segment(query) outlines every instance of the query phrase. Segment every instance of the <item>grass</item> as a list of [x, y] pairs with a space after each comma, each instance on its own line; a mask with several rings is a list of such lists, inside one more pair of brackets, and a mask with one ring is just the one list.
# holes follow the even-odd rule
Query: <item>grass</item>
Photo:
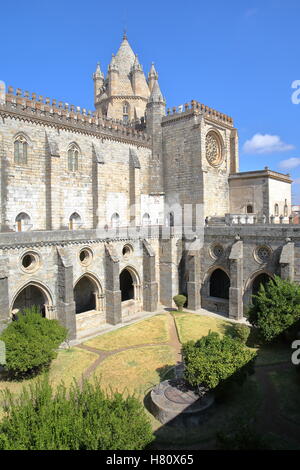
[[[72, 348], [59, 351], [56, 359], [51, 364], [49, 372], [49, 380], [54, 386], [58, 385], [63, 380], [66, 386], [70, 385], [74, 378], [78, 381], [80, 380], [85, 369], [90, 366], [97, 357], [94, 353], [76, 348]], [[23, 387], [33, 383], [37, 380], [39, 376], [30, 379], [19, 381], [0, 381], [0, 390], [8, 389], [13, 393], [17, 394], [20, 393]]]
[[127, 326], [121, 328], [106, 334], [101, 335], [86, 342], [85, 345], [101, 350], [107, 350], [109, 351], [117, 349], [146, 344], [154, 344], [167, 342], [169, 338], [168, 325], [168, 317], [164, 314], [160, 314], [140, 322]]
[[233, 323], [229, 321], [203, 315], [198, 315], [184, 312], [184, 313], [171, 312], [174, 316], [179, 336], [181, 343], [185, 343], [189, 340], [196, 340], [208, 334], [210, 330], [215, 331], [223, 335], [230, 328]]
[[94, 375], [100, 378], [104, 388], [108, 390], [111, 388], [114, 391], [129, 393], [134, 393], [140, 398], [144, 398], [145, 394], [155, 385], [160, 382], [162, 375], [167, 371], [168, 367], [176, 364], [175, 356], [171, 347], [163, 345], [158, 346], [148, 346], [120, 352], [105, 359], [97, 368]]

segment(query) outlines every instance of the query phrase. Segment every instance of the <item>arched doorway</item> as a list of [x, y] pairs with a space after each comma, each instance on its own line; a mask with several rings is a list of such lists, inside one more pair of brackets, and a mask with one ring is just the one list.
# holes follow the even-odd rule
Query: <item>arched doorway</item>
[[14, 301], [13, 300], [12, 311], [13, 313], [18, 311], [22, 312], [26, 308], [37, 306], [42, 316], [48, 317], [48, 313], [52, 304], [51, 298], [45, 289], [35, 284], [31, 283], [24, 287], [17, 295]]
[[121, 300], [122, 302], [127, 300], [134, 299], [134, 289], [133, 278], [131, 274], [128, 269], [124, 269], [121, 273], [120, 276], [120, 280]]
[[120, 284], [121, 297], [122, 307], [122, 316], [123, 318], [134, 315], [141, 311], [142, 304], [141, 301], [141, 287], [138, 275], [134, 268], [128, 266], [123, 269], [119, 276]]
[[76, 212], [72, 213], [69, 219], [69, 229], [71, 230], [75, 230], [80, 228], [82, 224], [81, 223], [81, 219], [80, 215]]
[[29, 215], [23, 212], [18, 214], [15, 220], [16, 226], [16, 230], [17, 232], [28, 231], [32, 227], [30, 217]]
[[230, 280], [227, 274], [223, 270], [218, 268], [212, 272], [209, 282], [209, 296], [224, 299], [229, 299]]
[[151, 225], [151, 221], [150, 216], [148, 213], [145, 213], [143, 216], [142, 220], [142, 224], [143, 226], [147, 226]]
[[111, 218], [111, 224], [112, 228], [116, 228], [120, 226], [120, 217], [118, 213], [114, 213]]
[[97, 302], [98, 288], [94, 280], [93, 280], [88, 276], [84, 276], [79, 279], [74, 288], [74, 292], [75, 308], [76, 314], [94, 310], [97, 310]]
[[261, 273], [255, 277], [252, 283], [252, 295], [257, 295], [259, 291], [260, 287], [260, 285], [266, 285], [272, 278], [266, 273]]

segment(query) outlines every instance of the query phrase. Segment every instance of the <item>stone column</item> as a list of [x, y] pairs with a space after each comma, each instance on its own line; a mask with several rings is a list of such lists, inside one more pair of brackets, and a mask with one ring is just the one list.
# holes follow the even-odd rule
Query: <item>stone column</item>
[[201, 287], [200, 280], [200, 251], [189, 251], [187, 255], [188, 271], [189, 275], [189, 279], [187, 283], [188, 305], [188, 310], [199, 310], [201, 307], [201, 298], [200, 291]]
[[153, 312], [157, 310], [158, 298], [158, 284], [156, 280], [155, 259], [155, 254], [149, 242], [144, 239], [143, 242], [143, 310]]
[[111, 243], [105, 243], [105, 269], [106, 291], [106, 322], [115, 325], [122, 322], [122, 317], [121, 294], [120, 288], [119, 273], [120, 275], [119, 259], [116, 255], [114, 251]]
[[240, 239], [233, 244], [229, 257], [230, 267], [230, 278], [229, 301], [229, 318], [234, 318], [232, 319], [238, 320], [243, 317], [243, 243]]
[[9, 306], [8, 283], [8, 258], [1, 256], [0, 259], [0, 267], [1, 265], [0, 272], [0, 333], [5, 328], [6, 323], [9, 319]]
[[63, 218], [61, 202], [61, 185], [60, 181], [61, 169], [60, 155], [57, 141], [57, 137], [53, 137], [52, 135], [46, 133], [46, 139], [45, 143], [46, 149], [45, 156], [46, 154], [45, 169], [45, 182], [46, 188], [45, 192], [46, 204], [45, 203], [46, 211], [46, 221], [45, 225], [47, 230], [57, 230], [67, 226], [68, 221], [64, 221]]
[[130, 147], [129, 170], [129, 202], [130, 206], [129, 208], [130, 212], [129, 217], [130, 221], [130, 225], [136, 226], [141, 224], [140, 204], [140, 171], [141, 167], [136, 151]]
[[57, 319], [69, 330], [69, 339], [76, 339], [76, 318], [74, 297], [73, 284], [73, 266], [71, 261], [71, 257], [67, 249], [68, 248], [57, 248], [58, 254], [58, 264], [57, 287]]
[[179, 287], [178, 274], [178, 262], [177, 249], [176, 242], [179, 241], [172, 236], [168, 239], [160, 239], [159, 243], [160, 245], [160, 300], [162, 304], [168, 307], [173, 307], [173, 297], [178, 294]]
[[288, 239], [286, 244], [283, 246], [280, 257], [279, 261], [280, 267], [280, 275], [282, 279], [287, 279], [294, 282], [295, 262], [294, 247], [294, 243], [293, 243]]

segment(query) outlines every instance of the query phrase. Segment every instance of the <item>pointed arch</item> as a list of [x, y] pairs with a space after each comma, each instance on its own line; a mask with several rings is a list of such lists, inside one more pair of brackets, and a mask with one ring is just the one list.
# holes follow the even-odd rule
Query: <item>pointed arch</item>
[[75, 308], [76, 314], [84, 313], [92, 310], [99, 311], [103, 311], [103, 291], [102, 286], [96, 275], [92, 274], [94, 273], [87, 272], [80, 276], [77, 280], [74, 285], [74, 294]]
[[11, 305], [11, 314], [15, 310], [22, 311], [23, 308], [29, 308], [35, 305], [35, 306], [39, 307], [41, 314], [46, 317], [49, 317], [52, 310], [54, 308], [53, 303], [53, 296], [49, 288], [45, 285], [39, 281], [34, 280], [30, 280], [21, 287], [18, 290], [14, 296]]
[[74, 212], [70, 215], [69, 220], [69, 229], [71, 230], [75, 230], [81, 228], [82, 224], [82, 220], [81, 217], [78, 212]]
[[129, 265], [122, 269], [119, 277], [120, 281], [121, 299], [122, 302], [132, 299], [136, 300], [140, 300], [140, 277], [136, 269]]
[[24, 133], [18, 133], [14, 138], [14, 163], [17, 164], [21, 164], [26, 165], [28, 161], [28, 157], [29, 139]]
[[69, 146], [67, 151], [68, 157], [68, 169], [70, 172], [74, 172], [78, 171], [79, 165], [79, 158], [81, 154], [80, 148], [76, 142], [72, 142]]

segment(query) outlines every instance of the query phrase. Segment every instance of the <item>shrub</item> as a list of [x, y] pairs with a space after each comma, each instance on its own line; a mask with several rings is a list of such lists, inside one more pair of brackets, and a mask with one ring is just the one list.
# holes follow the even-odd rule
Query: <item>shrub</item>
[[1, 400], [6, 404], [4, 409], [5, 415], [0, 424], [0, 450], [141, 450], [154, 440], [150, 423], [140, 402], [134, 397], [123, 398], [121, 394], [116, 393], [109, 397], [105, 395], [97, 381], [93, 383], [84, 382], [81, 388], [75, 381], [68, 391], [62, 383], [57, 389], [53, 390], [46, 377], [28, 388], [24, 387], [19, 398], [15, 399], [8, 390], [2, 392]]
[[300, 285], [290, 281], [282, 279], [276, 275], [275, 280], [270, 280], [265, 286], [261, 284], [258, 294], [253, 297], [253, 303], [250, 307], [247, 314], [249, 321], [253, 326], [257, 327], [263, 339], [268, 343], [280, 335], [286, 330], [296, 323], [300, 318]]
[[186, 302], [187, 299], [186, 296], [179, 294], [173, 297], [174, 303], [175, 303], [177, 307], [179, 312], [181, 312], [183, 307]]
[[193, 386], [203, 385], [209, 389], [213, 389], [222, 381], [224, 381], [230, 377], [234, 377], [239, 380], [252, 370], [253, 363], [256, 353], [248, 349], [240, 342], [228, 336], [221, 337], [217, 332], [209, 332], [209, 334], [195, 342], [191, 341], [183, 345], [183, 355], [186, 368], [185, 373], [186, 380]]
[[56, 320], [50, 320], [42, 317], [36, 306], [30, 309], [25, 309], [23, 314], [19, 315], [18, 320], [10, 323], [0, 336], [0, 340], [4, 341], [6, 348], [6, 362], [5, 367], [11, 374], [18, 375], [24, 374], [30, 372], [37, 371], [43, 367], [49, 365], [56, 356], [56, 349], [67, 338], [67, 330]]
[[240, 341], [245, 344], [246, 344], [247, 341], [250, 334], [250, 329], [247, 325], [241, 324], [234, 324], [232, 327], [232, 337]]

